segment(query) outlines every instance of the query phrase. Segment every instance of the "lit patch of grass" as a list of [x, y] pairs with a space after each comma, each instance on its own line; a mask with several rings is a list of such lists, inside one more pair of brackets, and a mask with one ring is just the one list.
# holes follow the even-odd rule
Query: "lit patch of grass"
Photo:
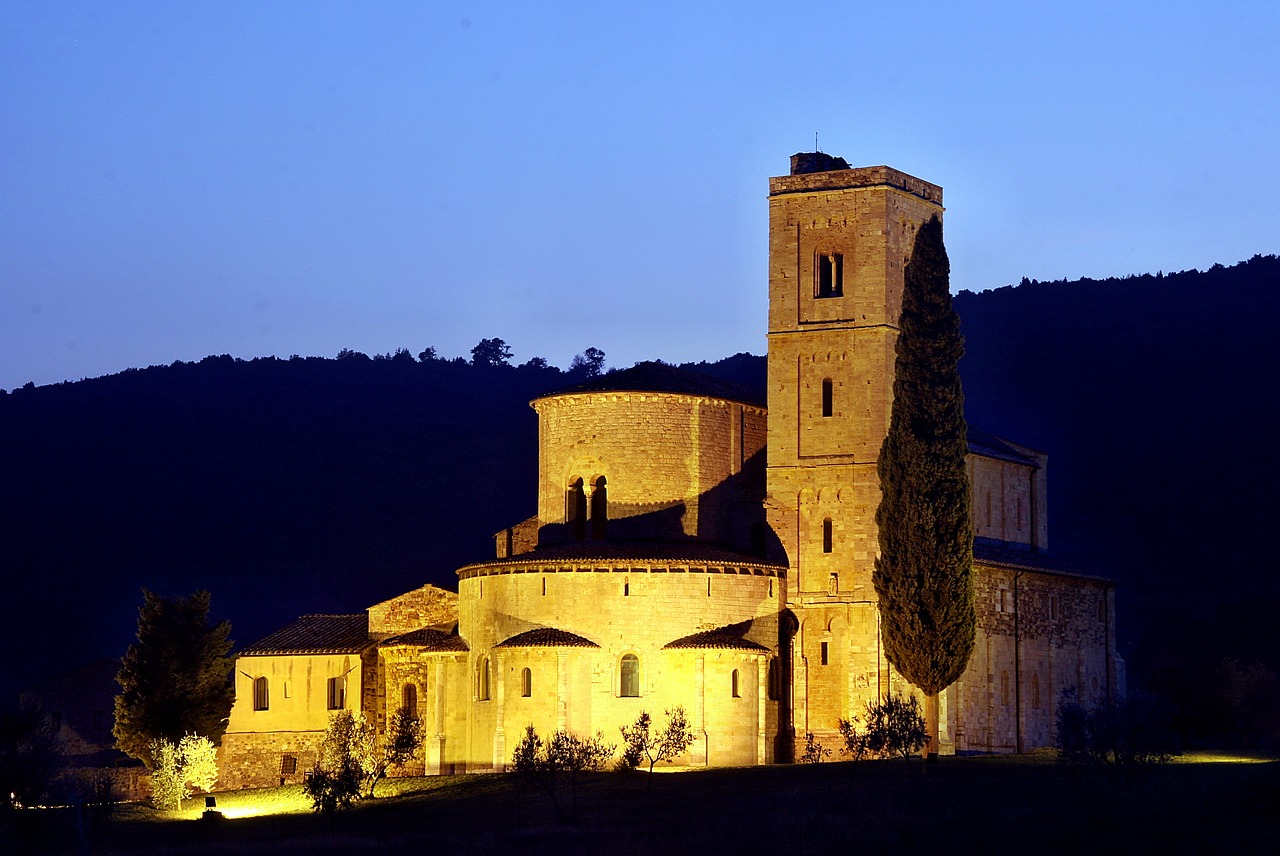
[[1179, 764], [1209, 764], [1216, 763], [1259, 764], [1267, 763], [1277, 760], [1274, 756], [1270, 756], [1254, 753], [1229, 752], [1219, 751], [1197, 750], [1199, 751], [1190, 751], [1178, 756], [1173, 757], [1172, 763]]

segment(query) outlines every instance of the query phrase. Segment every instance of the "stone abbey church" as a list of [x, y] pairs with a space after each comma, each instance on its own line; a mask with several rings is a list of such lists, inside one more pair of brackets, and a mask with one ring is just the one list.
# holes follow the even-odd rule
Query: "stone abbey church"
[[[942, 188], [887, 167], [849, 168], [843, 160], [816, 153], [793, 156], [790, 174], [769, 180], [768, 401], [748, 389], [660, 364], [642, 364], [537, 398], [539, 472], [535, 514], [497, 534], [495, 557], [458, 569], [458, 592], [426, 586], [351, 615], [307, 615], [238, 653], [235, 700], [222, 748], [223, 787], [299, 782], [315, 763], [317, 746], [335, 710], [361, 711], [382, 729], [395, 709], [408, 707], [423, 723], [424, 746], [405, 772], [431, 774], [503, 769], [529, 723], [545, 736], [559, 729], [616, 742], [620, 725], [683, 706], [697, 739], [679, 763], [695, 766], [764, 764], [791, 760], [808, 732], [835, 748], [839, 718], [862, 714], [866, 701], [912, 689], [884, 659], [872, 570], [877, 551], [878, 455], [889, 424], [903, 275], [919, 224], [942, 212]], [[940, 698], [939, 737], [942, 752], [1017, 752], [1051, 743], [1056, 708], [1067, 691], [1089, 704], [1123, 694], [1124, 670], [1115, 648], [1113, 585], [1060, 567], [1047, 554], [1046, 454], [970, 429], [968, 466], [972, 493], [977, 639], [967, 670]]]

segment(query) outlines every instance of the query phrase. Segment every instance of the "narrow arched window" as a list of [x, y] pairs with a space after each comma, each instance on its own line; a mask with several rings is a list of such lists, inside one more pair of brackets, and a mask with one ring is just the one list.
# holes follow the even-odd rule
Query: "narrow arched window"
[[418, 714], [417, 705], [417, 687], [413, 684], [406, 684], [402, 690], [402, 700], [401, 709], [407, 717], [413, 718], [417, 718]]
[[733, 698], [740, 698], [739, 681], [739, 670], [733, 669], [731, 675], [731, 694]]
[[822, 547], [823, 553], [831, 554], [833, 547], [833, 523], [831, 518], [825, 518], [822, 525]]
[[607, 486], [605, 477], [601, 476], [596, 479], [593, 485], [591, 501], [591, 536], [593, 540], [603, 540], [606, 536], [608, 515]]
[[829, 417], [833, 415], [833, 382], [829, 379], [822, 380], [822, 400], [821, 404], [823, 417]]
[[268, 679], [264, 676], [254, 679], [254, 711], [269, 710], [269, 694]]
[[565, 519], [567, 527], [572, 536], [578, 540], [584, 540], [586, 536], [587, 510], [586, 499], [583, 481], [581, 478], [575, 478], [570, 484], [566, 492], [566, 512]]
[[525, 698], [531, 697], [531, 669], [527, 667], [521, 671], [521, 696]]
[[639, 697], [640, 693], [639, 668], [639, 661], [637, 656], [633, 654], [624, 654], [620, 662], [620, 672], [619, 695], [623, 697]]
[[489, 661], [487, 657], [483, 657], [478, 661], [477, 668], [477, 699], [483, 701], [490, 699], [490, 686]]

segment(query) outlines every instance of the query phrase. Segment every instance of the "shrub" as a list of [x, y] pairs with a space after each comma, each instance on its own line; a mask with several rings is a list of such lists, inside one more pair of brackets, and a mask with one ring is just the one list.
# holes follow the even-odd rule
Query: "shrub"
[[694, 738], [682, 706], [666, 710], [667, 724], [661, 729], [653, 732], [651, 719], [647, 712], [642, 712], [632, 726], [621, 726], [621, 731], [624, 743], [623, 762], [635, 767], [644, 759], [648, 760], [650, 774], [658, 761], [670, 761], [681, 754], [692, 745]]

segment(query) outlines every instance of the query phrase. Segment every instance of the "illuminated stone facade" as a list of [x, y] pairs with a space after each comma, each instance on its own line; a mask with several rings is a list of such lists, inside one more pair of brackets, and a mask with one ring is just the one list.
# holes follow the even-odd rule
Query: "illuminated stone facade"
[[[835, 746], [837, 721], [890, 691], [912, 691], [883, 659], [871, 569], [876, 555], [877, 456], [888, 425], [903, 274], [917, 226], [941, 210], [942, 189], [886, 167], [852, 169], [826, 155], [797, 155], [790, 175], [770, 180], [768, 411], [751, 390], [656, 364], [643, 364], [534, 400], [539, 426], [537, 514], [496, 534], [496, 559], [461, 568], [457, 595], [427, 586], [353, 616], [309, 616], [243, 651], [237, 663], [237, 699], [223, 747], [224, 786], [270, 784], [302, 777], [334, 705], [361, 710], [382, 728], [396, 708], [409, 707], [424, 724], [425, 746], [406, 773], [502, 770], [526, 726], [616, 738], [644, 710], [660, 721], [668, 708], [683, 706], [698, 740], [679, 762], [691, 765], [743, 765], [789, 760], [808, 731]], [[1066, 690], [1092, 702], [1123, 693], [1123, 665], [1115, 655], [1112, 588], [1107, 581], [1064, 571], [1047, 558], [1046, 455], [1001, 439], [970, 431], [970, 475], [973, 492], [978, 639], [968, 670], [939, 700], [942, 751], [1017, 751], [1050, 744], [1055, 707]]]

